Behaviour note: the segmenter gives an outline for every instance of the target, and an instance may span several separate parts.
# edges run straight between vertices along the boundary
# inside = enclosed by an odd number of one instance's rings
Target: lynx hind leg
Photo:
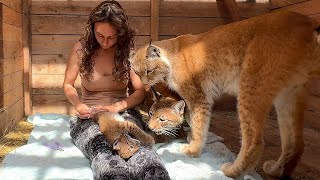
[[[278,177],[283,177],[290,176],[299,161],[304,149],[303,134],[303,115],[305,104],[305,100],[304,96],[305,92],[305,87],[301,84],[300,86],[288,88],[286,89],[277,96],[275,100],[275,107],[277,112],[277,116],[279,125],[281,138],[282,152],[278,160],[276,161],[266,161],[263,166],[263,169],[265,173],[271,176]]]
[[[152,146],[156,143],[155,142],[154,138],[150,135],[149,135],[135,124],[129,121],[125,121],[125,126],[127,129],[128,133],[129,133],[136,137],[142,144]]]

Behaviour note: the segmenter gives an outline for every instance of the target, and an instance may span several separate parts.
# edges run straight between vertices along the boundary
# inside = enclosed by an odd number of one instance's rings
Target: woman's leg
[[[113,154],[110,144],[106,140],[103,134],[99,131],[99,127],[97,123],[91,120],[82,120],[73,116],[70,120],[70,127],[71,131],[70,134],[72,139],[74,143],[83,153],[91,162],[91,166],[94,175],[94,179],[109,180],[107,179],[118,180],[134,179],[132,174],[130,174],[128,166],[126,162],[122,158],[117,155]]]
[[[170,180],[169,174],[168,173],[162,161],[157,153],[150,147],[140,147],[139,151],[136,153],[127,161],[127,165],[129,166],[129,170],[133,175],[134,173],[133,179],[138,180]]]
[[[127,165],[132,176],[134,180],[169,180],[170,178],[168,173],[162,161],[156,151],[151,148],[153,147],[146,147],[142,146],[137,153],[134,154],[131,158],[127,160]],[[143,122],[141,114],[137,111],[133,109],[130,109],[122,113],[120,113],[125,119],[135,123],[141,128],[145,130],[146,130],[147,125]]]

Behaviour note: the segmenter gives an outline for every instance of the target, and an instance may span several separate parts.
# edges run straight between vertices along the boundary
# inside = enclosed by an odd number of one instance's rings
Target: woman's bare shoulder
[[[79,41],[75,43],[72,48],[72,51],[75,52],[82,50],[82,46],[83,47],[80,41]]]
[[[71,64],[75,64],[79,65],[81,61],[82,55],[82,45],[80,41],[79,41],[74,44],[73,45],[71,51],[69,55],[68,62]]]

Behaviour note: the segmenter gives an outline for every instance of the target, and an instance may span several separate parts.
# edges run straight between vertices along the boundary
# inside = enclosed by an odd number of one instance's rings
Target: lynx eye
[[[149,116],[152,116],[153,114],[153,112],[151,111],[149,111]]]
[[[162,122],[168,121],[162,117],[161,117],[158,119]]]
[[[147,70],[146,73],[149,74],[154,72],[154,68],[153,70]]]

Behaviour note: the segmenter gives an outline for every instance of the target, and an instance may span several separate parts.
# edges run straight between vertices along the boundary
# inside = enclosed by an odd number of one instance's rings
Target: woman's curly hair
[[[96,54],[96,51],[100,46],[95,37],[94,32],[94,22],[107,22],[112,24],[117,30],[117,37],[115,59],[115,65],[112,73],[116,80],[120,82],[127,82],[129,78],[130,64],[128,59],[129,57],[130,49],[132,49],[134,45],[133,43],[134,31],[129,27],[129,23],[128,18],[124,12],[123,8],[118,2],[109,0],[102,2],[95,8],[91,12],[89,18],[86,23],[83,35],[80,39],[82,46],[82,53],[83,53],[80,66],[80,75],[88,80],[92,80],[92,75],[94,64],[93,58]]]

